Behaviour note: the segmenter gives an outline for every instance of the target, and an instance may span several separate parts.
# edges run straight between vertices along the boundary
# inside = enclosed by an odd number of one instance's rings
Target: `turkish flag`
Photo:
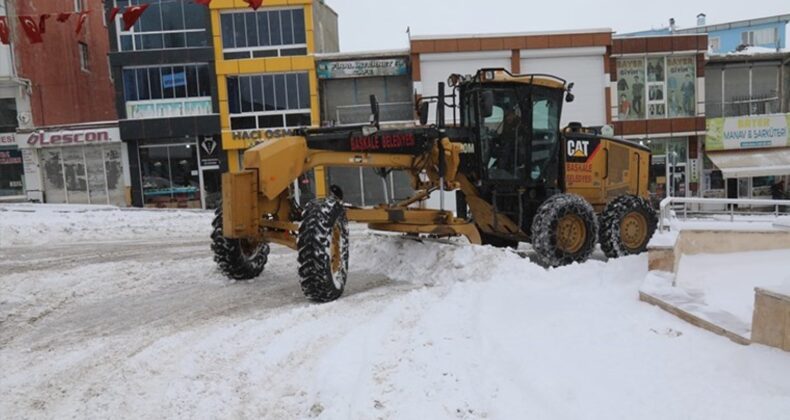
[[[10,32],[6,16],[0,16],[0,43],[8,45],[10,44],[9,36]]]
[[[63,23],[67,21],[69,21],[68,20],[72,14],[71,12],[67,12],[63,13],[59,13],[56,19],[58,22]]]
[[[112,8],[109,14],[108,21],[109,22],[114,22],[115,19],[121,8],[118,6],[116,6]]]
[[[264,0],[243,0],[248,3],[253,10],[257,10],[262,5],[263,1]]]
[[[205,5],[205,6],[209,6],[212,0],[194,0],[196,4]]]
[[[23,28],[23,29],[31,44],[42,43],[43,41],[38,24],[33,17],[29,16],[19,16],[18,18]]]
[[[88,15],[91,12],[88,10],[89,11],[80,12],[79,14],[78,21],[75,33],[79,35],[86,21],[87,21]]]
[[[149,4],[142,4],[144,5],[126,7],[123,13],[122,18],[124,22],[124,31],[129,31],[134,25],[138,20],[143,13],[149,6]]]
[[[41,34],[44,34],[46,30],[46,26],[45,24],[46,20],[50,18],[51,14],[41,14],[39,20],[39,30]]]

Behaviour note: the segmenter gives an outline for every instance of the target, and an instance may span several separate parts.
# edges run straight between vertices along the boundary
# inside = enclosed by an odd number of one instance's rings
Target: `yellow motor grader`
[[[650,149],[625,141],[602,136],[574,122],[561,130],[560,119],[563,102],[573,102],[572,84],[556,76],[538,74],[514,75],[503,69],[482,69],[472,76],[451,75],[447,82],[454,94],[445,96],[445,83],[439,83],[437,97],[422,98],[419,106],[420,124],[379,124],[377,102],[371,97],[371,123],[363,125],[299,129],[296,135],[270,140],[244,152],[242,171],[222,175],[222,204],[213,223],[212,246],[220,270],[232,279],[250,279],[259,276],[266,264],[271,242],[298,250],[298,270],[304,294],[313,301],[324,302],[340,298],[346,284],[349,255],[348,220],[367,224],[370,229],[436,237],[464,236],[472,243],[514,248],[520,242],[531,242],[537,262],[548,267],[586,261],[599,241],[606,256],[615,257],[643,252],[656,227],[656,214],[647,202]],[[300,206],[295,198],[294,181],[315,167],[361,167],[408,171],[415,194],[406,200],[382,204],[372,208],[358,208],[344,203],[342,189],[331,185],[331,194]],[[424,203],[432,193],[440,194],[440,209],[426,209]],[[444,208],[444,195],[455,190],[456,204],[454,211]],[[445,125],[445,107],[460,117],[458,123]],[[436,104],[436,124],[426,124],[431,103]]]

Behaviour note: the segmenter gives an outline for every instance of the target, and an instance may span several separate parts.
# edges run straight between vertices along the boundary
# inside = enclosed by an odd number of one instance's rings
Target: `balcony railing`
[[[736,97],[727,102],[706,102],[706,116],[709,118],[728,117],[771,114],[781,113],[781,104],[779,96],[773,96],[769,97]]]

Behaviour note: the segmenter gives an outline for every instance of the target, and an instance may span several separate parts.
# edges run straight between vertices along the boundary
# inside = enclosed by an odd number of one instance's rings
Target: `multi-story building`
[[[102,8],[102,0],[35,0],[20,2],[5,2],[8,23],[11,28],[11,66],[0,66],[9,78],[3,85],[4,125],[10,123],[15,108],[18,127],[7,125],[4,131],[16,128],[15,140],[21,152],[24,169],[24,193],[26,199],[51,203],[106,204],[125,205],[125,187],[127,183],[123,163],[124,151],[118,134],[116,113],[113,104],[113,85],[106,56],[108,48],[104,19],[101,13],[86,14],[80,32],[75,34],[79,19],[78,13]],[[42,36],[44,42],[32,43],[19,23],[18,16],[56,15],[62,13],[72,13],[65,23],[50,19]],[[8,50],[3,47],[3,63],[7,63]]]
[[[707,34],[709,51],[714,54],[733,52],[741,48],[748,46],[772,49],[776,51],[784,49],[786,45],[786,28],[790,18],[790,14],[779,15],[707,25],[705,13],[699,13],[697,17],[697,25],[689,28],[677,28],[674,18],[670,19],[668,27],[619,35],[621,36],[663,36],[675,34],[680,35]]]
[[[706,75],[705,88],[707,123],[707,134],[705,144],[706,158],[704,164],[705,195],[709,197],[750,198],[769,198],[783,179],[786,186],[790,180],[790,137],[787,132],[790,125],[790,53],[775,52],[769,53],[711,55],[705,69]]]
[[[213,208],[220,199],[221,173],[227,169],[227,159],[220,146],[221,135],[214,62],[214,52],[209,9],[192,1],[148,0],[149,7],[130,30],[124,30],[122,19],[117,19],[109,26],[110,56],[113,77],[116,81],[115,106],[120,117],[120,136],[128,147],[131,178],[131,203],[136,206],[164,207]],[[126,7],[140,2],[131,0],[106,1],[106,12],[115,6]]]
[[[373,51],[369,52],[316,54],[316,60],[322,125],[341,125],[367,123],[370,117],[370,95],[375,95],[379,103],[380,122],[414,121],[414,106],[409,54],[408,50],[394,51]],[[412,193],[409,176],[401,171],[382,172],[369,168],[346,168],[334,167],[326,169],[326,181],[328,185],[337,185],[344,191],[344,201],[361,206],[372,205],[409,197]]]
[[[16,146],[15,133],[17,128],[21,123],[28,127],[32,126],[32,116],[30,112],[29,97],[27,93],[29,82],[18,77],[15,62],[14,51],[11,45],[0,44],[0,201],[15,200],[26,200],[22,151]],[[5,0],[0,2],[0,16],[7,16],[8,12]]]
[[[226,151],[230,170],[239,170],[242,166],[242,153],[246,149],[268,139],[285,135],[290,128],[320,124],[321,117],[314,53],[338,52],[337,14],[321,0],[268,0],[255,12],[246,2],[231,0],[213,0],[210,5],[220,120],[222,148]],[[315,191],[322,195],[326,192],[324,171],[320,168],[315,170]]]

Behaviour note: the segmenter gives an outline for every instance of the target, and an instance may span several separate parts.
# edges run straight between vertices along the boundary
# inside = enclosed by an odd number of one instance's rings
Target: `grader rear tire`
[[[298,252],[299,274],[301,278],[301,287],[305,296],[314,302],[328,302],[339,298],[343,293],[347,278],[349,255],[348,225],[345,209],[340,201],[332,195],[326,198],[313,200],[305,208],[302,221],[300,225],[297,243]]]
[[[657,227],[657,217],[655,211],[645,199],[632,195],[623,195],[610,202],[602,213],[600,221],[600,238],[601,248],[608,258],[614,258],[642,253],[646,250],[647,246]]]
[[[547,267],[556,267],[586,261],[594,250],[598,234],[598,225],[593,208],[586,200],[579,196],[570,194],[557,194],[546,200],[539,208],[532,224],[532,245],[537,255],[537,263]]]
[[[270,250],[269,246],[266,242],[254,243],[246,240],[225,238],[223,234],[222,207],[221,202],[215,213],[215,217],[212,223],[213,231],[211,236],[212,242],[211,247],[214,253],[214,260],[218,265],[219,270],[228,277],[235,280],[248,280],[259,276],[267,263]]]

